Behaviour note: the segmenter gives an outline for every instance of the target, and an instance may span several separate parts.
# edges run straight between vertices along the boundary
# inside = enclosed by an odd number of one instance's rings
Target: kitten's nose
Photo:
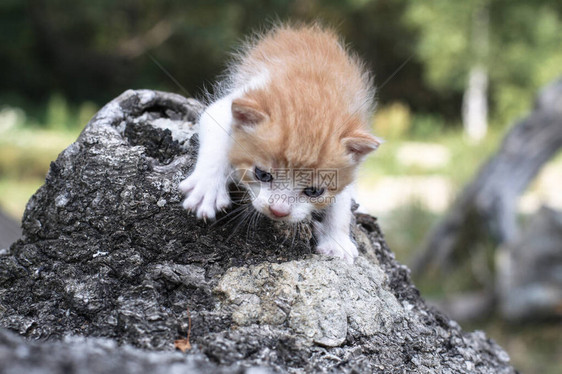
[[[274,216],[279,217],[279,218],[288,216],[290,213],[290,207],[282,206],[274,206],[270,205],[269,208],[270,211]]]

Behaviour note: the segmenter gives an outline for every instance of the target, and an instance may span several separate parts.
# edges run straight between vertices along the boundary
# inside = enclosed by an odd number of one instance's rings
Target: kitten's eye
[[[254,174],[255,172],[255,177],[260,181],[265,182],[269,182],[273,180],[273,176],[271,174],[260,169],[256,166],[255,169]]]
[[[324,188],[306,187],[308,188],[303,189],[303,193],[308,196],[311,197],[317,197],[321,196],[324,192],[325,191]]]

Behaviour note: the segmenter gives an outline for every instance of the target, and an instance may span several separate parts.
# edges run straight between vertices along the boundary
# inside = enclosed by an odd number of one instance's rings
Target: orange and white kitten
[[[351,190],[359,164],[367,154],[378,147],[380,141],[367,131],[374,96],[369,76],[357,58],[349,54],[333,32],[314,25],[297,27],[279,26],[249,45],[231,67],[221,96],[206,108],[199,121],[200,146],[196,166],[192,174],[179,185],[186,197],[182,207],[195,212],[198,218],[214,219],[216,212],[227,208],[231,204],[227,183],[231,174],[251,192],[254,209],[272,219],[293,222],[310,219],[313,212],[324,211],[324,220],[313,223],[317,243],[316,252],[341,258],[351,263],[359,255],[356,246],[350,238],[351,208]]]

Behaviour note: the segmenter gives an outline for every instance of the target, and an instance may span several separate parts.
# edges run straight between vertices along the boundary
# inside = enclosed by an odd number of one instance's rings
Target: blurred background
[[[533,109],[534,98],[540,88],[562,77],[562,2],[553,0],[475,0],[456,2],[445,0],[418,1],[412,0],[267,0],[215,1],[151,0],[1,0],[0,9],[0,213],[0,234],[7,238],[15,233],[28,199],[43,182],[51,161],[75,139],[84,126],[100,107],[129,88],[146,88],[177,92],[185,96],[202,97],[224,69],[230,55],[244,37],[279,20],[320,21],[335,28],[373,71],[378,89],[378,110],[373,122],[373,132],[387,141],[365,164],[359,183],[359,199],[364,209],[377,216],[391,248],[402,263],[411,264],[427,249],[428,234],[453,209],[455,200],[489,158],[497,152],[504,136]],[[501,310],[502,279],[499,262],[512,245],[493,238],[477,245],[477,250],[455,252],[448,264],[418,266],[413,280],[427,299],[445,309],[467,330],[482,329],[508,351],[515,366],[524,373],[562,373],[562,304],[560,291],[562,240],[554,241],[554,253],[549,253],[554,285],[547,290],[552,297],[549,310],[514,316]],[[515,218],[523,229],[545,205],[554,216],[562,210],[562,154],[558,148],[516,200]]]

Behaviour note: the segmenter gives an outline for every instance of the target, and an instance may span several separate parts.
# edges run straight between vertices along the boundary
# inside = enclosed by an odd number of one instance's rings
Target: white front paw
[[[189,211],[196,212],[197,219],[211,220],[215,219],[216,212],[223,210],[230,206],[231,201],[228,192],[225,179],[219,176],[200,174],[194,173],[184,180],[179,185],[179,189],[184,193],[186,197],[182,204],[184,208]]]
[[[354,259],[358,257],[358,251],[356,246],[349,237],[348,235],[340,235],[332,237],[327,236],[320,239],[316,249],[318,253],[334,257],[340,258],[344,260],[348,263],[353,264]]]

